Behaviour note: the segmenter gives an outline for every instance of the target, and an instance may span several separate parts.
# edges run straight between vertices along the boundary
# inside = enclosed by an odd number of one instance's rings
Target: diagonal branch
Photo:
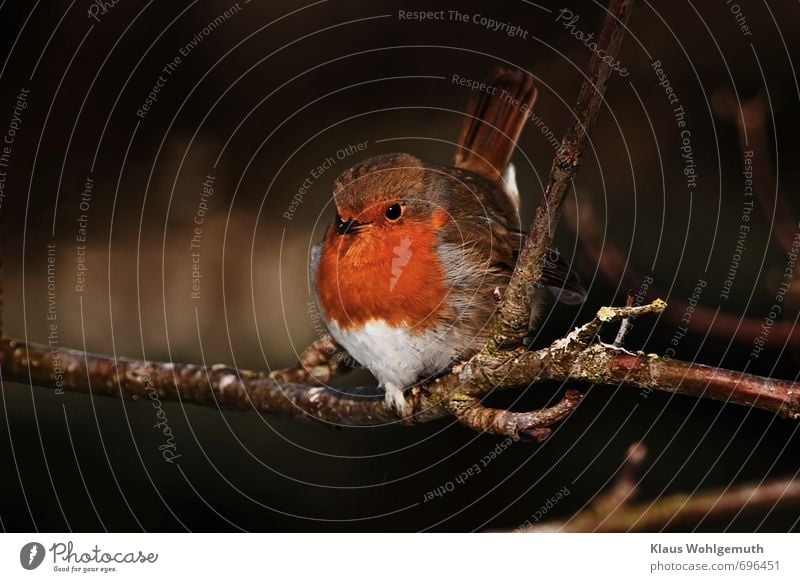
[[[562,532],[653,532],[665,530],[693,530],[708,519],[720,521],[733,519],[741,513],[767,513],[777,508],[800,507],[800,481],[788,479],[763,483],[749,484],[724,490],[712,490],[691,494],[676,494],[653,502],[621,507],[603,518],[600,524],[590,516],[585,520],[580,518],[557,529]]]
[[[647,454],[641,442],[630,446],[627,458],[623,464],[617,480],[609,490],[597,496],[589,506],[565,521],[549,521],[534,525],[527,521],[519,531],[532,532],[647,532],[670,530],[686,531],[695,529],[706,521],[732,520],[744,513],[754,513],[763,514],[778,510],[785,511],[793,507],[800,507],[800,482],[796,479],[783,479],[691,494],[677,494],[647,502],[631,504],[638,492],[638,474]]]
[[[616,58],[625,33],[625,26],[634,0],[612,0],[605,20],[597,41],[597,49],[592,55],[587,76],[582,84],[575,108],[575,118],[566,133],[553,161],[547,186],[537,209],[534,221],[521,250],[514,272],[504,295],[493,323],[493,332],[483,352],[492,353],[504,345],[516,343],[526,335],[530,321],[531,305],[530,289],[535,287],[541,280],[543,269],[542,260],[551,244],[559,220],[561,209],[573,177],[577,171],[591,130],[603,101],[606,87],[613,70],[610,64]]]

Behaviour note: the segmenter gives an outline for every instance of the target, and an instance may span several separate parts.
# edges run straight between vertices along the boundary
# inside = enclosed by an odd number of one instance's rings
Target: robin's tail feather
[[[534,104],[537,96],[537,89],[530,74],[524,71],[496,67],[484,81],[489,90],[483,91],[474,90],[470,98],[458,141],[454,162],[454,166],[475,172],[498,183],[502,181],[518,138]]]

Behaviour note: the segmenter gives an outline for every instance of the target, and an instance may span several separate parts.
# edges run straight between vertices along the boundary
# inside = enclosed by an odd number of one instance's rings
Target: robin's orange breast
[[[333,228],[329,229],[324,242],[317,273],[317,282],[319,299],[328,319],[335,320],[342,329],[362,327],[369,320],[382,320],[392,326],[407,325],[414,332],[421,333],[435,325],[450,310],[446,300],[448,291],[441,262],[436,250],[437,230],[446,221],[446,214],[442,213],[433,217],[430,222],[406,221],[402,224],[370,227],[353,234],[338,235]]]

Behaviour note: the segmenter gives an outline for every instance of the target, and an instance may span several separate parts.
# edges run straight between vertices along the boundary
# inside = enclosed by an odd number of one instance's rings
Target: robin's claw
[[[395,386],[388,385],[384,386],[385,394],[385,401],[387,408],[393,410],[400,417],[404,419],[409,417],[413,411],[406,401],[403,389]]]

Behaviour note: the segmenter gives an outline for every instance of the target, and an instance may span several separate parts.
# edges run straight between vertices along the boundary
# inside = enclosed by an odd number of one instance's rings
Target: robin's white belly
[[[387,399],[397,408],[399,404],[397,399],[402,399],[402,390],[412,385],[420,379],[438,374],[446,370],[453,362],[457,355],[457,351],[447,333],[438,333],[432,330],[417,334],[410,332],[408,327],[388,325],[384,320],[372,320],[359,329],[343,329],[334,321],[329,321],[329,328],[333,337],[357,360],[375,376],[387,392]]]

